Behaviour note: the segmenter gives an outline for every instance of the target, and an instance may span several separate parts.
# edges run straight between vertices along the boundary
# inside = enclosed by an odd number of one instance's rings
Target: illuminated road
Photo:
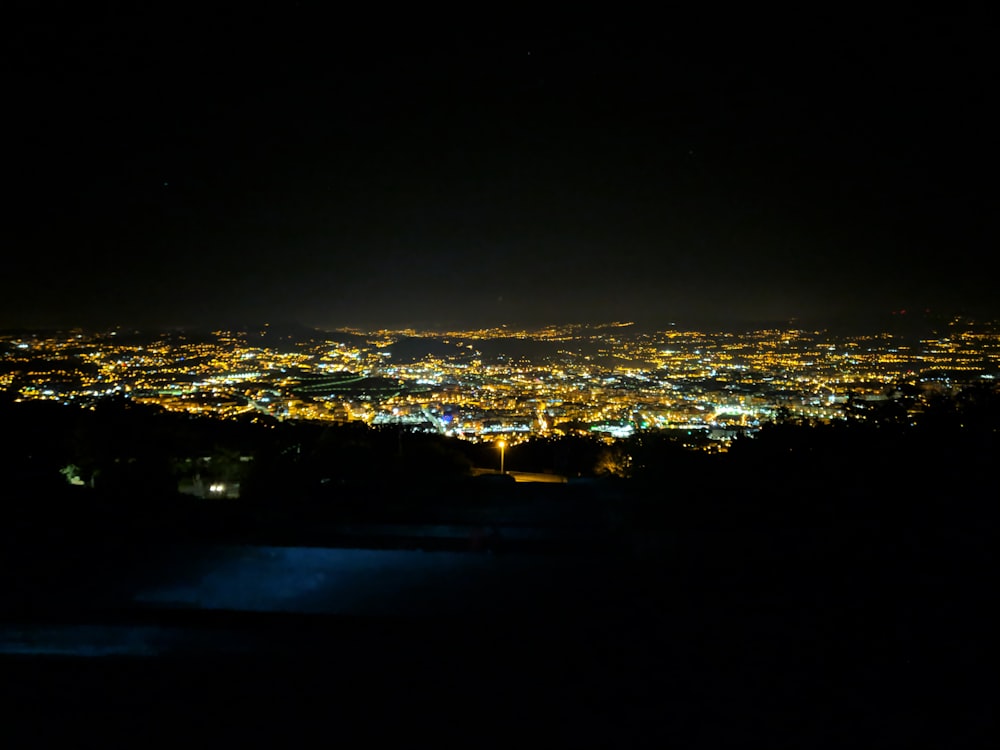
[[[551,473],[512,471],[505,471],[504,475],[512,477],[516,482],[527,483],[549,483],[560,484],[567,483],[568,480],[566,476]],[[470,473],[474,476],[502,476],[498,470],[492,469],[473,468]]]
[[[515,478],[514,479],[518,482],[561,483],[566,483],[568,479],[564,476],[554,474],[530,472],[521,472],[509,471],[505,473]]]

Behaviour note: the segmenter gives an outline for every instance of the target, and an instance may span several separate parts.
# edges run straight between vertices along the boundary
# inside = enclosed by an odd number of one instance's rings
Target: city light
[[[238,331],[215,330],[211,338],[189,339],[181,334],[153,334],[141,342],[109,333],[34,334],[29,348],[23,336],[0,337],[0,386],[17,401],[46,400],[88,408],[104,398],[124,398],[174,411],[225,418],[251,417],[340,423],[359,422],[372,426],[441,434],[464,440],[497,442],[502,465],[508,444],[537,436],[592,435],[608,441],[624,440],[650,428],[677,435],[686,446],[714,449],[780,418],[824,422],[848,419],[859,410],[898,400],[912,418],[935,393],[953,393],[971,384],[993,384],[1000,369],[1000,325],[971,325],[957,319],[942,332],[915,341],[883,332],[849,336],[796,329],[762,329],[739,333],[671,329],[645,332],[623,324],[550,326],[534,332],[503,328],[437,332],[391,331],[353,332],[343,341],[333,332],[276,350]],[[398,352],[393,347],[403,339],[427,341],[427,354]]]

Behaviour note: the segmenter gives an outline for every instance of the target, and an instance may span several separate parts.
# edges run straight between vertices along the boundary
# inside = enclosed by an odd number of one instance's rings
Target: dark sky
[[[526,20],[335,18],[307,4],[276,4],[268,10],[179,11],[170,5],[124,11],[107,4],[84,12],[29,2],[3,30],[7,189],[0,325],[169,325],[281,319],[319,326],[536,324],[617,319],[730,323],[790,317],[821,318],[930,307],[1000,315],[991,264],[997,251],[996,67],[986,19],[975,15],[811,16],[727,16],[720,7],[701,16],[615,19],[573,30]]]

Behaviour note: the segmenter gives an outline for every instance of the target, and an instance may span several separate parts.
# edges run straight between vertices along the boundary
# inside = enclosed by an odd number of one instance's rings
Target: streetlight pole
[[[499,440],[500,454],[500,473],[504,475],[504,459],[505,445],[506,445],[504,440]]]

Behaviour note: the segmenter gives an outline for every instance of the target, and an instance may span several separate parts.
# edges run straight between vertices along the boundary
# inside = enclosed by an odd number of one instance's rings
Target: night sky
[[[526,325],[613,320],[739,325],[753,321],[873,316],[904,308],[1000,315],[992,264],[997,253],[996,65],[986,18],[973,15],[897,15],[727,16],[721,6],[703,16],[615,19],[574,29],[517,18],[417,19],[328,17],[326,5],[276,4],[271,10],[185,11],[166,4],[143,10],[70,10],[27,2],[4,23],[5,214],[0,326],[209,325],[277,319],[321,327]]]

